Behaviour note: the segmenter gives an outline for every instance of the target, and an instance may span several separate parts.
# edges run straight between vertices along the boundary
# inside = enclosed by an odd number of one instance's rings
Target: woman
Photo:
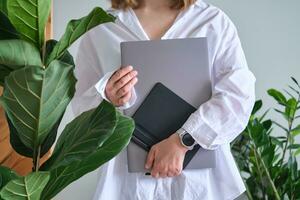
[[[180,143],[180,138],[177,133],[153,147],[149,153],[145,167],[151,170],[151,176],[146,176],[142,173],[128,173],[127,164],[126,149],[99,170],[99,181],[94,199],[99,200],[198,200],[233,200],[246,190],[231,153],[229,143],[245,128],[255,100],[254,90],[255,78],[248,68],[238,35],[235,27],[228,17],[219,9],[200,0],[112,0],[112,8],[107,11],[117,17],[116,22],[104,24],[93,29],[83,37],[79,50],[75,74],[78,80],[76,87],[76,93],[68,110],[69,114],[73,114],[69,120],[83,112],[97,106],[104,98],[122,110],[126,109],[133,105],[138,94],[135,94],[134,87],[138,80],[138,72],[134,70],[134,66],[125,66],[120,70],[120,42],[124,41],[200,37],[207,37],[209,44],[209,59],[211,63],[211,73],[213,89],[212,98],[191,115],[182,128],[204,149],[215,149],[217,153],[217,167],[212,169],[186,170],[182,171],[182,164],[184,156],[188,149]]]

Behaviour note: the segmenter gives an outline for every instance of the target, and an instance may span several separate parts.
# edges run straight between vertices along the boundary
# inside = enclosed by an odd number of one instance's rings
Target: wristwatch
[[[181,128],[177,131],[177,135],[178,134],[180,138],[181,144],[187,148],[188,150],[192,150],[193,149],[195,145],[197,145],[196,141],[193,138],[185,129]]]

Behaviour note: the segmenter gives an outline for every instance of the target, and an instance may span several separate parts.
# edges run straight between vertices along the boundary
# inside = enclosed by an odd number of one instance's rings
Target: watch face
[[[187,134],[184,134],[182,138],[182,142],[187,146],[192,146],[193,145],[195,141],[190,134],[186,133]]]

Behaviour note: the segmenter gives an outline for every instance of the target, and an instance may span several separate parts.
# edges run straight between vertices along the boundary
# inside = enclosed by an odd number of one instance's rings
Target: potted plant
[[[129,143],[134,127],[133,120],[122,115],[110,103],[103,101],[98,107],[83,113],[67,125],[58,139],[51,157],[41,166],[40,159],[53,145],[56,139],[57,129],[66,107],[74,95],[76,79],[73,74],[75,65],[72,57],[67,50],[70,45],[87,31],[103,23],[114,22],[115,18],[100,8],[95,8],[87,16],[80,19],[70,21],[62,38],[58,41],[53,40],[45,41],[45,27],[50,11],[51,0],[1,0],[0,5],[0,84],[5,88],[0,101],[5,110],[10,129],[11,145],[19,154],[33,159],[33,172],[23,177],[18,175],[10,169],[0,166],[0,199],[50,199],[72,182],[84,175],[94,170],[117,155]]]
[[[268,110],[260,116],[256,115],[262,106],[262,100],[257,101],[252,112],[248,125],[243,134],[232,143],[232,150],[239,167],[247,189],[247,195],[250,200],[259,200],[270,199],[279,200],[284,199],[293,200],[300,199],[300,172],[296,157],[300,155],[300,144],[296,142],[296,137],[300,135],[300,126],[299,122],[300,116],[300,86],[296,79],[292,78],[294,85],[289,85],[290,91],[284,90],[285,94],[275,89],[268,90],[268,94],[277,102],[280,108],[273,109],[282,116],[286,126],[271,119],[265,119]],[[276,125],[279,129],[283,131],[282,134],[273,134],[274,130],[273,125]]]

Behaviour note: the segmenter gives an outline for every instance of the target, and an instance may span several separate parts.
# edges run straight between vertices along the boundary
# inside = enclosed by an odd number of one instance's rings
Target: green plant
[[[0,101],[5,110],[10,129],[11,145],[20,154],[33,159],[33,172],[25,177],[20,177],[9,169],[0,166],[0,199],[50,199],[72,182],[84,175],[94,170],[118,154],[129,142],[134,126],[133,120],[122,115],[109,103],[104,101],[96,108],[83,113],[67,125],[58,139],[51,157],[41,166],[40,159],[53,145],[56,139],[57,129],[66,107],[74,95],[76,80],[73,74],[74,66],[73,58],[66,49],[83,34],[98,25],[108,22],[114,22],[115,18],[100,8],[96,8],[84,18],[70,21],[62,38],[58,41],[53,40],[45,41],[45,27],[50,11],[51,0],[0,0],[0,83],[5,89]]]
[[[242,135],[235,140],[232,144],[232,151],[239,167],[247,189],[248,198],[253,200],[260,199],[286,199],[293,200],[300,199],[300,172],[296,158],[300,153],[300,144],[296,142],[295,138],[300,134],[300,124],[296,122],[300,117],[299,113],[300,107],[300,86],[296,79],[292,78],[295,86],[288,85],[291,91],[284,90],[286,95],[275,89],[268,90],[268,94],[273,97],[280,107],[279,109],[275,108],[274,110],[281,115],[286,123],[286,126],[270,119],[265,120],[268,110],[261,116],[257,116],[257,112],[262,108],[262,101],[260,100],[255,103],[250,120]],[[280,128],[278,129],[283,131],[283,134],[272,134],[274,130],[273,124]]]

